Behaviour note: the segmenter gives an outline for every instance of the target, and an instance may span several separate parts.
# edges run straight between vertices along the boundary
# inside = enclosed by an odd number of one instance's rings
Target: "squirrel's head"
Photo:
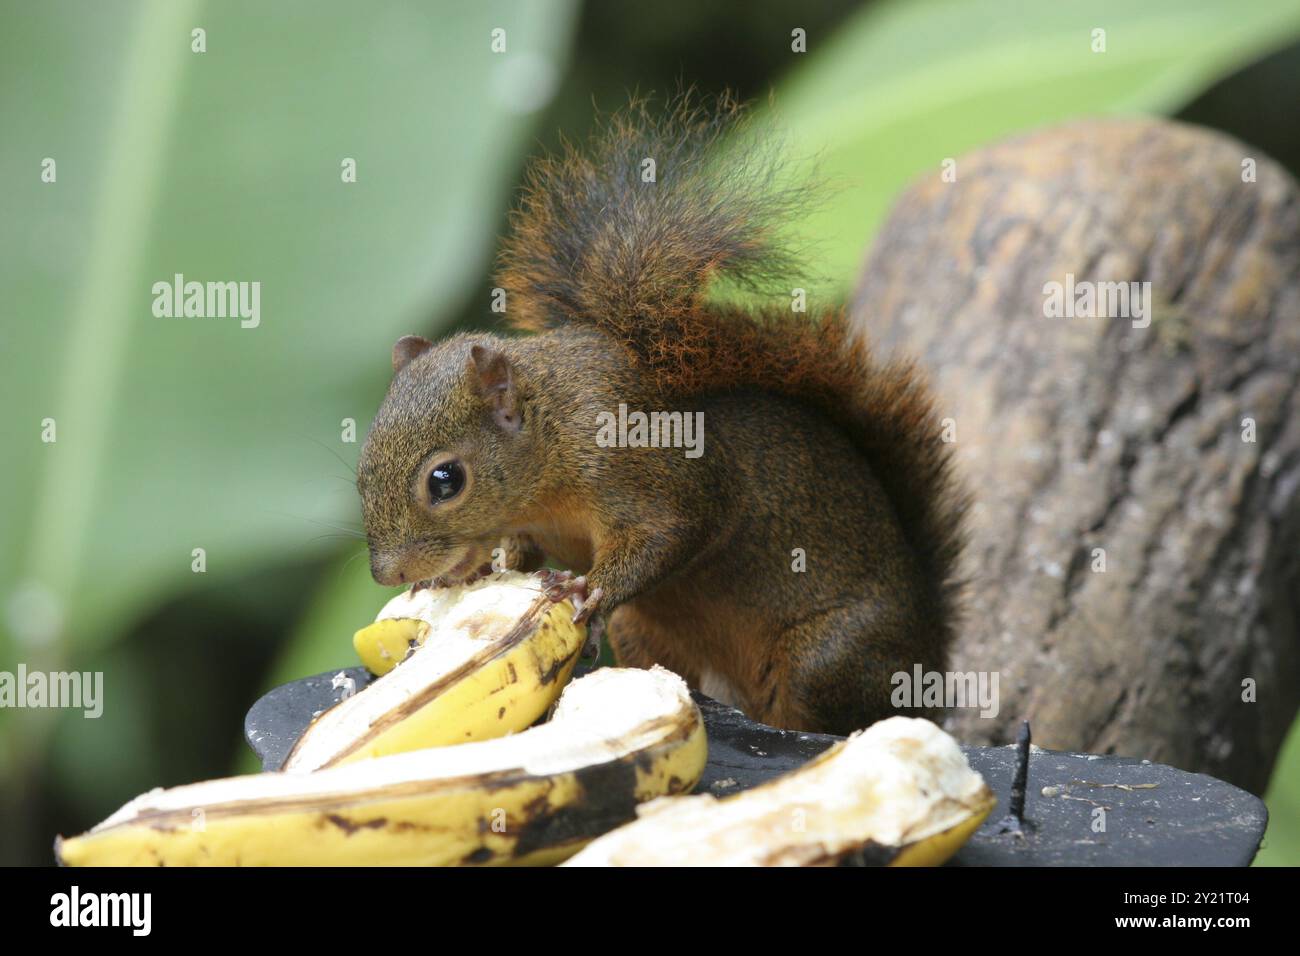
[[[373,577],[382,585],[399,585],[438,578],[463,579],[492,558],[492,550],[514,519],[520,518],[537,477],[523,384],[505,353],[506,341],[490,335],[460,335],[437,345],[415,335],[401,338],[393,348],[394,377],[361,450],[357,476]]]

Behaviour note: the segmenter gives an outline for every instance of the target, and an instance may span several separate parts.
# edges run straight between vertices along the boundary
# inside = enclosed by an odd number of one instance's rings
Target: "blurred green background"
[[[282,681],[352,663],[350,635],[388,596],[369,580],[350,468],[388,378],[388,348],[399,334],[489,325],[490,261],[526,157],[590,127],[593,109],[616,109],[630,91],[736,90],[781,124],[793,152],[817,155],[842,190],[800,228],[816,238],[826,297],[843,292],[891,200],[909,179],[973,147],[1019,130],[1089,113],[1160,112],[1226,130],[1300,171],[1300,2],[1272,0],[1098,0],[1085,4],[965,0],[779,2],[663,0],[651,6],[571,0],[343,3],[168,0],[0,2],[0,170],[3,174],[0,418],[0,669],[103,671],[106,709],[97,721],[69,711],[0,709],[0,863],[50,863],[53,834],[83,830],[141,791],[255,768],[240,736],[243,712],[260,693]],[[236,319],[154,318],[152,285],[179,273],[190,279],[261,282],[261,326],[243,330]],[[1300,864],[1300,737],[1294,729],[1267,799],[1274,819],[1259,862]],[[41,441],[43,419],[56,420],[57,442]],[[491,51],[492,29],[505,29],[506,52]],[[356,183],[341,182],[344,159],[356,160]],[[794,29],[806,31],[806,53],[791,50]],[[1106,30],[1106,52],[1091,50],[1096,28]],[[46,158],[56,161],[56,182],[41,181]],[[197,547],[207,556],[202,574],[191,568]]]

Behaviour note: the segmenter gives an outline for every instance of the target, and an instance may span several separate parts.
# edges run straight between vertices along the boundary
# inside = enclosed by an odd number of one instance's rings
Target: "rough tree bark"
[[[957,161],[957,182],[943,183],[938,172],[905,192],[871,251],[852,304],[854,321],[884,353],[910,352],[928,369],[944,415],[954,419],[959,469],[976,496],[966,568],[970,597],[952,668],[1000,673],[1001,711],[993,720],[960,710],[948,725],[966,743],[1008,743],[1021,716],[1032,720],[1035,742],[1045,747],[1137,756],[1216,775],[1260,793],[1300,701],[1300,205],[1295,180],[1256,150],[1208,131],[1154,119],[1077,123],[1007,141]],[[1069,274],[1078,282],[1149,282],[1154,303],[1148,328],[1124,318],[1047,318],[1044,286]],[[1256,682],[1256,703],[1242,701],[1246,679]],[[1242,181],[1245,159],[1255,160],[1255,182]]]

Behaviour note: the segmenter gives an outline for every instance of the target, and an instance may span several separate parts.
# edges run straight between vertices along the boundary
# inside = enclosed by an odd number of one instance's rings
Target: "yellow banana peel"
[[[526,729],[548,711],[569,679],[586,637],[586,626],[572,623],[573,607],[571,601],[553,602],[544,594],[538,578],[517,572],[502,572],[470,585],[402,593],[388,603],[375,623],[358,632],[353,642],[372,671],[391,663],[381,677],[317,717],[296,743],[283,766],[288,772],[305,772],[414,749],[491,739]]]
[[[153,791],[135,799],[86,834],[56,842],[56,857],[65,865],[472,865],[557,862],[599,834],[632,818],[638,803],[657,796],[690,791],[702,772],[708,754],[702,720],[684,682],[670,671],[605,668],[573,682],[565,691],[550,722],[509,737],[379,757],[306,774],[264,773]]]

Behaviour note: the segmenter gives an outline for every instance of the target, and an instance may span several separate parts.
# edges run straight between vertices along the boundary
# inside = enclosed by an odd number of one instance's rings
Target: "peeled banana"
[[[831,865],[855,854],[866,861],[896,866],[939,865],[948,859],[982,823],[996,802],[980,775],[971,769],[955,741],[932,723],[916,718],[892,717],[854,735],[788,775],[732,797],[717,799],[710,795],[664,798],[641,807],[639,819],[596,840],[565,864],[574,866],[737,865]]]
[[[422,645],[430,629],[424,622],[416,618],[381,618],[357,631],[353,640],[354,648],[363,665],[373,674],[381,676],[389,672],[418,646]]]
[[[563,692],[551,721],[507,738],[386,756],[307,774],[264,773],[154,791],[136,798],[86,834],[56,842],[56,857],[65,865],[430,865],[558,862],[592,838],[632,818],[637,804],[652,797],[688,791],[703,772],[707,748],[701,716],[681,678],[666,670],[604,668],[575,681]]]
[[[283,766],[285,771],[304,772],[415,749],[489,739],[528,728],[551,707],[569,679],[586,637],[585,626],[572,623],[573,607],[571,601],[553,602],[544,594],[538,578],[517,572],[503,572],[469,585],[405,592],[388,603],[375,623],[357,633],[354,644],[372,671],[388,666],[386,674],[318,716],[298,740]]]

